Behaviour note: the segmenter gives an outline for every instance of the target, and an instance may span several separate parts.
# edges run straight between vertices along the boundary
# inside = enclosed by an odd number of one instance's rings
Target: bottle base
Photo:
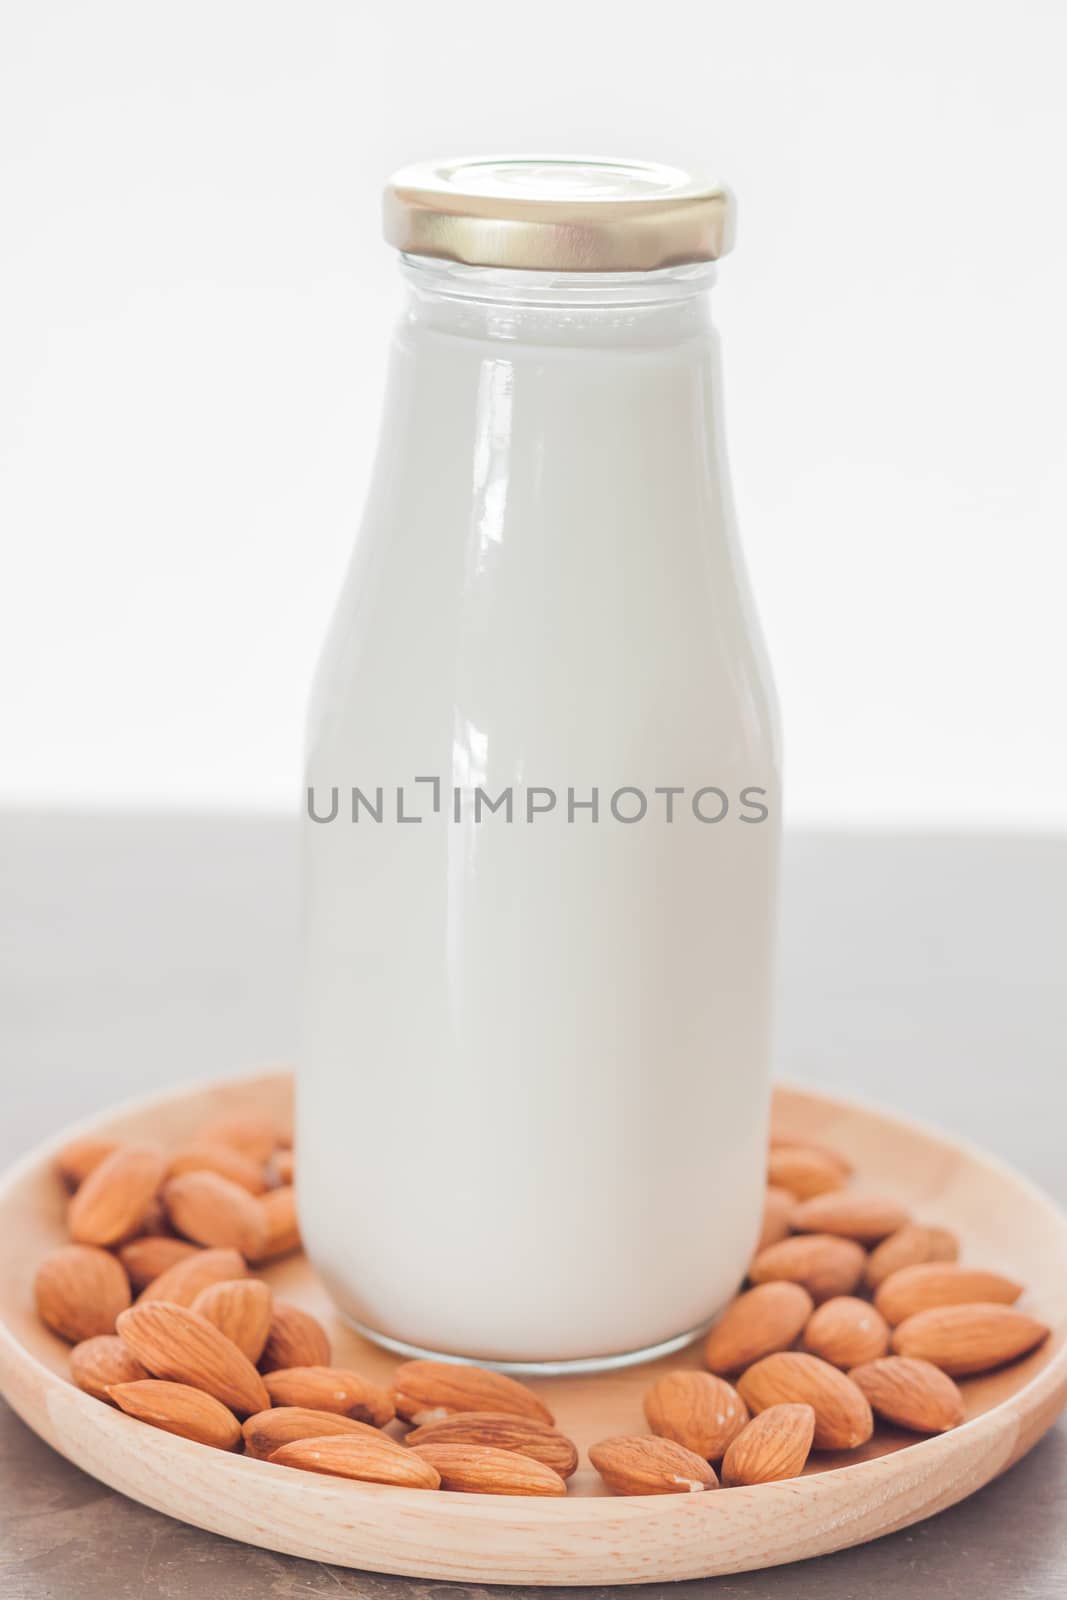
[[[666,1340],[634,1350],[609,1355],[566,1359],[528,1360],[496,1360],[478,1356],[465,1356],[405,1342],[379,1332],[338,1310],[342,1319],[352,1330],[371,1342],[393,1353],[409,1359],[428,1359],[461,1365],[474,1365],[514,1376],[562,1376],[612,1371],[651,1361],[675,1353],[695,1341],[708,1331],[714,1318],[709,1318],[698,1326]]]

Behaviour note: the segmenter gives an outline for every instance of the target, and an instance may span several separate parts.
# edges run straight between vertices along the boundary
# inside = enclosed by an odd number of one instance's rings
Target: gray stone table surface
[[[898,1108],[993,1149],[1067,1204],[1067,983],[1067,839],[953,834],[795,833],[785,851],[777,1052],[778,1074]],[[290,821],[260,817],[27,816],[0,815],[0,1164],[71,1120],[135,1092],[293,1056],[295,1034],[298,901],[296,828]],[[533,1595],[540,1591],[442,1584],[346,1571],[243,1546],[167,1519],[116,1495],[51,1452],[0,1403],[0,1600],[179,1600],[360,1595],[380,1600]],[[875,1545],[776,1570],[666,1587],[680,1600],[854,1600],[871,1595],[969,1600],[1063,1600],[1067,1593],[1067,1429],[1062,1423],[1013,1471],[964,1504]]]

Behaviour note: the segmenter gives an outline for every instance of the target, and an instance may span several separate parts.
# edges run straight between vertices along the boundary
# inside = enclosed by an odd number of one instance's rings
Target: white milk
[[[701,1327],[736,1290],[758,1231],[766,1131],[772,942],[780,805],[775,707],[733,530],[720,427],[717,358],[706,311],[711,267],[610,276],[485,271],[425,260],[408,262],[409,302],[394,345],[377,465],[362,530],[317,678],[306,772],[316,813],[336,819],[306,823],[306,1024],[299,1083],[300,1211],[306,1247],[344,1314],[385,1343],[504,1363],[600,1361],[657,1346]],[[691,796],[714,785],[729,798],[722,821],[697,821]],[[511,787],[514,811],[472,817],[477,786],[494,798]],[[557,806],[525,820],[529,786],[557,791]],[[352,786],[383,809],[351,821]],[[567,806],[568,787],[580,802],[599,790],[599,816]],[[667,823],[664,786],[683,790]],[[723,801],[705,793],[697,805],[713,818]]]

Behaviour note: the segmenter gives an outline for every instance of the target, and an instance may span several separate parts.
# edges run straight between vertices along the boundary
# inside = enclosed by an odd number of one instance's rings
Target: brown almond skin
[[[208,1319],[254,1364],[261,1358],[272,1319],[272,1295],[268,1285],[259,1279],[246,1277],[222,1282],[206,1287],[193,1302],[193,1309]]]
[[[155,1427],[202,1444],[225,1450],[234,1450],[241,1439],[241,1427],[233,1413],[209,1394],[184,1384],[151,1379],[114,1384],[108,1393],[114,1403],[128,1414]]]
[[[188,1307],[162,1302],[153,1302],[132,1307],[119,1316],[116,1330],[132,1353],[153,1376],[204,1390],[240,1416],[267,1409],[272,1401],[261,1377],[242,1352],[209,1321]]]
[[[167,1177],[172,1178],[194,1171],[212,1171],[246,1189],[250,1194],[259,1195],[266,1191],[267,1185],[264,1166],[229,1146],[218,1144],[191,1144],[183,1147],[169,1158]]]
[[[845,1190],[818,1195],[800,1203],[792,1210],[791,1225],[794,1231],[808,1233],[821,1233],[853,1239],[862,1244],[875,1244],[905,1226],[910,1219],[906,1209],[894,1201]]]
[[[767,1354],[791,1347],[803,1330],[814,1309],[812,1297],[802,1285],[784,1281],[771,1281],[745,1292],[730,1304],[709,1333],[704,1348],[704,1362],[712,1372],[721,1375],[739,1372]]]
[[[201,1247],[168,1235],[147,1234],[133,1239],[121,1246],[118,1255],[134,1290],[142,1290],[171,1267],[198,1253]]]
[[[771,1406],[757,1415],[734,1440],[726,1454],[721,1469],[723,1487],[745,1486],[794,1478],[802,1473],[812,1447],[816,1415],[809,1404],[784,1403]]]
[[[792,1134],[783,1129],[772,1128],[769,1140],[769,1149],[799,1148],[816,1152],[837,1167],[845,1178],[851,1177],[854,1170],[852,1162],[837,1148],[825,1142],[798,1134]]]
[[[644,1396],[644,1412],[651,1431],[659,1437],[670,1439],[708,1461],[718,1462],[749,1420],[748,1409],[735,1389],[723,1379],[705,1372],[681,1369],[665,1374],[649,1387]]]
[[[265,1373],[287,1367],[330,1366],[332,1358],[330,1342],[325,1330],[315,1317],[295,1305],[275,1300],[271,1324],[265,1346],[259,1362],[260,1370]]]
[[[1046,1325],[1014,1307],[998,1303],[975,1303],[937,1307],[916,1313],[899,1324],[893,1334],[892,1347],[895,1354],[927,1360],[951,1376],[967,1376],[990,1370],[1022,1357],[1042,1343],[1050,1331]]]
[[[220,1145],[237,1150],[248,1159],[262,1166],[270,1159],[275,1149],[285,1141],[285,1132],[275,1119],[251,1113],[247,1114],[238,1113],[221,1115],[204,1124],[198,1129],[193,1142],[199,1145]]]
[[[245,1189],[214,1172],[197,1170],[169,1180],[163,1188],[163,1199],[171,1224],[179,1234],[204,1246],[237,1250],[246,1259],[257,1259],[263,1255],[267,1239],[267,1227],[258,1200]]]
[[[236,1279],[246,1275],[247,1270],[244,1259],[238,1251],[231,1249],[203,1249],[195,1246],[191,1255],[178,1262],[150,1281],[138,1298],[137,1305],[160,1301],[187,1306],[191,1306],[202,1291],[214,1283]]]
[[[379,1434],[373,1426],[341,1414],[302,1407],[279,1406],[250,1416],[242,1426],[246,1454],[265,1460],[284,1445],[304,1439],[344,1434]]]
[[[54,1158],[53,1167],[58,1176],[69,1190],[74,1191],[99,1164],[118,1147],[118,1141],[92,1136],[84,1136],[70,1141],[61,1148]]]
[[[1013,1305],[1022,1293],[1022,1286],[1001,1274],[951,1263],[923,1263],[900,1269],[887,1277],[876,1291],[874,1304],[890,1324],[896,1325],[918,1312],[941,1306],[982,1302]]]
[[[875,1414],[891,1424],[923,1434],[941,1433],[958,1426],[964,1419],[964,1404],[962,1394],[952,1378],[928,1361],[900,1356],[888,1356],[853,1368],[848,1375],[865,1394]]]
[[[634,1495],[700,1492],[716,1488],[718,1480],[714,1471],[704,1459],[671,1440],[644,1436],[614,1436],[591,1446],[588,1453],[591,1463],[609,1488],[618,1495]]]
[[[825,1234],[794,1235],[759,1253],[750,1265],[749,1278],[755,1285],[779,1280],[797,1283],[807,1290],[816,1304],[836,1296],[851,1294],[861,1280],[865,1263],[865,1254],[861,1246],[854,1241]]]
[[[133,1233],[154,1199],[165,1172],[165,1157],[157,1146],[145,1144],[119,1145],[93,1168],[74,1194],[68,1210],[68,1225],[72,1239],[78,1243],[101,1246],[113,1245]]]
[[[756,1248],[756,1253],[788,1236],[790,1231],[790,1219],[796,1203],[794,1198],[787,1189],[767,1184],[761,1222],[761,1229]]]
[[[443,1418],[410,1430],[403,1440],[404,1445],[440,1444],[481,1445],[519,1453],[550,1468],[564,1479],[571,1477],[578,1466],[578,1452],[573,1442],[557,1430],[542,1422],[513,1414],[467,1412]]]
[[[130,1305],[130,1287],[124,1268],[111,1254],[97,1247],[77,1244],[62,1247],[48,1255],[38,1266],[34,1282],[36,1308],[42,1321],[62,1338],[76,1344],[95,1336],[114,1332],[118,1315]]]
[[[441,1490],[466,1493],[535,1496],[562,1496],[566,1494],[566,1485],[558,1473],[525,1454],[485,1445],[431,1443],[413,1446],[413,1453],[431,1465],[439,1474]]]
[[[944,1228],[911,1223],[903,1227],[883,1241],[869,1254],[863,1279],[869,1289],[874,1290],[894,1272],[904,1267],[935,1261],[956,1261],[959,1251],[959,1244],[954,1234]]]
[[[340,1413],[380,1428],[385,1426],[394,1417],[394,1408],[388,1393],[379,1385],[350,1370],[323,1366],[278,1369],[265,1375],[263,1379],[272,1405],[301,1407]]]
[[[413,1360],[400,1364],[393,1373],[392,1396],[397,1415],[417,1425],[465,1411],[498,1411],[533,1417],[554,1426],[554,1416],[529,1388],[506,1375],[477,1367],[427,1360]]]
[[[70,1352],[70,1367],[72,1382],[85,1392],[108,1403],[113,1403],[109,1391],[110,1386],[147,1378],[148,1372],[133,1356],[117,1335],[107,1334],[92,1337],[75,1345]]]
[[[767,1184],[785,1189],[797,1200],[804,1200],[823,1193],[841,1189],[846,1181],[846,1175],[838,1163],[820,1150],[800,1145],[772,1145],[769,1154],[767,1173]]]
[[[865,1395],[844,1373],[817,1357],[801,1352],[780,1352],[764,1358],[748,1369],[738,1381],[738,1390],[752,1413],[761,1413],[774,1405],[786,1403],[809,1404],[815,1413],[813,1448],[820,1450],[845,1450],[857,1448],[869,1440],[873,1432],[873,1415]]]
[[[332,1435],[296,1441],[281,1447],[268,1458],[272,1463],[320,1473],[408,1488],[435,1489],[440,1488],[440,1477],[436,1470],[415,1451],[403,1449],[388,1437],[379,1433],[375,1436]]]
[[[301,1249],[302,1245],[296,1209],[295,1193],[291,1185],[272,1190],[264,1195],[257,1201],[265,1229],[265,1241],[260,1255],[253,1259],[272,1259]]]
[[[890,1328],[877,1309],[866,1301],[850,1296],[842,1296],[826,1301],[815,1310],[804,1331],[803,1348],[808,1352],[846,1370],[862,1363],[873,1361],[889,1352]]]

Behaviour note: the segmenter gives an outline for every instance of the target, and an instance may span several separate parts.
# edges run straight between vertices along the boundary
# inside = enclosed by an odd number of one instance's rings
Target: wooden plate
[[[698,1495],[620,1498],[608,1495],[585,1460],[584,1447],[608,1434],[645,1431],[640,1398],[654,1375],[673,1366],[699,1364],[699,1349],[630,1371],[541,1381],[537,1386],[584,1456],[565,1500],[431,1493],[333,1480],[215,1451],[150,1428],[75,1389],[67,1379],[67,1347],[37,1323],[30,1290],[36,1262],[64,1239],[64,1199],[50,1168],[52,1152],[75,1131],[180,1142],[210,1115],[243,1107],[288,1109],[288,1075],[276,1073],[192,1087],[112,1112],[29,1154],[0,1184],[0,1389],[31,1428],[74,1463],[125,1495],[179,1519],[244,1542],[344,1566],[437,1579],[540,1584],[616,1584],[695,1578],[777,1565],[863,1542],[909,1525],[966,1497],[1017,1461],[1047,1430],[1067,1400],[1067,1219],[1028,1182],[990,1158],[886,1114],[790,1087],[777,1090],[776,1121],[794,1131],[831,1140],[855,1161],[864,1186],[900,1198],[922,1219],[944,1223],[960,1233],[964,1260],[1007,1272],[1030,1286],[1026,1300],[1055,1330],[1045,1347],[1020,1364],[965,1384],[968,1421],[952,1433],[921,1441],[888,1429],[849,1460],[822,1454],[800,1480]],[[279,1294],[314,1311],[329,1327],[337,1362],[385,1379],[396,1361],[344,1328],[302,1257],[273,1266],[266,1274]]]

